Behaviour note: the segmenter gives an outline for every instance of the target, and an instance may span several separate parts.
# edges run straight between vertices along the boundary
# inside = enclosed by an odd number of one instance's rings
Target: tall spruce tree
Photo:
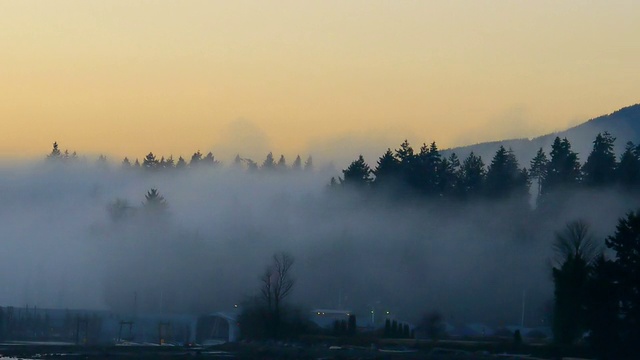
[[[541,147],[537,152],[535,156],[530,163],[530,169],[529,174],[531,178],[536,180],[538,196],[540,196],[542,191],[542,183],[545,181],[548,169],[549,159]]]
[[[300,155],[297,155],[297,156],[293,163],[291,167],[292,170],[301,170],[302,168],[302,163]]]
[[[145,156],[144,160],[142,165],[145,170],[155,170],[157,169],[159,165],[159,161],[151,151],[149,154]]]
[[[640,319],[640,210],[630,212],[618,222],[614,235],[608,237],[605,242],[607,247],[615,252],[615,282],[619,288],[619,295],[621,330],[621,339],[626,355],[640,353]]]
[[[577,153],[572,151],[570,142],[565,138],[561,140],[559,137],[556,137],[553,144],[547,169],[547,173],[542,186],[542,193],[544,194],[560,188],[568,188],[574,186],[580,182],[581,178],[581,169]]]
[[[523,195],[527,193],[528,189],[528,181],[526,173],[521,170],[512,149],[507,150],[502,146],[500,146],[493,158],[487,172],[485,187],[486,194],[490,197],[496,199],[501,199],[506,198],[514,194]]]
[[[399,180],[400,174],[400,163],[391,150],[392,149],[387,149],[387,151],[378,159],[376,168],[372,171],[375,176],[374,186],[378,187],[387,186],[391,185],[395,183]]]
[[[586,185],[594,187],[600,187],[610,185],[615,181],[616,160],[616,156],[614,152],[614,146],[615,138],[607,132],[597,134],[593,144],[593,148],[586,161],[583,167],[583,180]]]
[[[624,153],[620,156],[620,161],[616,170],[616,177],[619,184],[626,189],[632,189],[637,188],[640,183],[640,157],[636,145],[632,142],[627,142]]]
[[[486,172],[485,165],[481,157],[476,155],[472,151],[467,158],[463,162],[460,169],[458,190],[463,198],[468,198],[480,195],[482,192],[484,187]]]
[[[340,178],[340,182],[342,185],[357,188],[363,188],[368,186],[372,182],[371,173],[371,169],[366,163],[362,155],[359,155],[358,159],[354,160],[345,170],[342,170],[343,174],[343,178]]]
[[[277,169],[276,168],[276,163],[273,156],[272,152],[269,152],[266,157],[262,164],[261,169],[264,170],[269,170],[269,171]]]

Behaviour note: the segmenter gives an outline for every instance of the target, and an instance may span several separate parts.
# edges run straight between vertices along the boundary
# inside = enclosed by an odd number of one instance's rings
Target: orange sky
[[[148,152],[188,156],[196,150],[211,151],[226,160],[237,152],[257,159],[269,151],[292,158],[298,153],[330,158],[344,146],[348,156],[370,149],[396,148],[405,137],[415,143],[437,141],[441,148],[507,137],[525,137],[550,132],[640,101],[640,1],[327,1],[114,1],[52,1],[0,0],[0,158],[42,157],[56,140],[65,148],[92,156],[104,152],[116,160],[124,156],[141,157]]]

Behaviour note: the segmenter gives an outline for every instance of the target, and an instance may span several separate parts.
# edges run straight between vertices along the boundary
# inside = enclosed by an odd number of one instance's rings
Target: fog
[[[450,321],[482,321],[508,325],[520,323],[523,295],[526,301],[525,320],[528,325],[542,325],[552,296],[551,264],[553,235],[568,221],[581,218],[590,222],[596,238],[602,240],[614,231],[616,221],[638,201],[613,191],[570,193],[563,204],[544,211],[531,212],[509,201],[459,204],[435,203],[423,200],[389,201],[329,189],[327,185],[335,169],[279,173],[251,172],[233,168],[193,169],[151,174],[136,170],[108,169],[81,163],[71,165],[34,163],[26,165],[3,165],[0,172],[0,306],[36,306],[42,308],[106,309],[118,312],[163,312],[196,314],[228,310],[259,291],[259,277],[275,252],[286,251],[296,257],[293,274],[297,282],[290,301],[309,308],[348,308],[362,313],[368,309],[387,310],[408,321],[416,321],[422,313],[438,310]],[[168,202],[168,214],[145,214],[141,209],[147,190],[156,187]],[[114,220],[107,209],[116,199],[126,200],[131,207],[122,220]]]

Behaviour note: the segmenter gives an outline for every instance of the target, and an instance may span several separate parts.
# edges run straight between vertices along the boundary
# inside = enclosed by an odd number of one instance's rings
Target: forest
[[[103,307],[116,311],[130,311],[134,292],[138,311],[198,313],[224,307],[254,293],[267,255],[284,249],[296,256],[296,290],[288,300],[307,306],[335,307],[337,295],[344,307],[389,309],[417,323],[426,312],[438,310],[448,322],[481,321],[498,324],[519,323],[522,289],[529,294],[525,320],[531,326],[552,326],[556,342],[567,344],[586,339],[602,353],[636,348],[631,339],[637,338],[638,284],[637,266],[640,232],[636,211],[640,181],[640,149],[630,142],[621,154],[613,153],[615,138],[604,131],[593,140],[593,149],[582,163],[567,139],[556,138],[548,153],[541,148],[524,167],[511,150],[500,146],[488,162],[473,154],[463,159],[433,143],[416,150],[406,141],[381,155],[372,169],[360,156],[337,175],[329,170],[314,168],[311,156],[303,163],[299,155],[290,166],[282,155],[277,162],[271,153],[260,163],[239,156],[227,166],[210,154],[194,153],[189,162],[149,154],[133,164],[126,158],[116,166],[101,155],[94,166],[75,154],[60,150],[57,142],[41,166],[2,179],[8,190],[2,213],[16,218],[7,225],[8,248],[30,245],[35,250],[20,263],[9,259],[3,264],[21,270],[8,288],[22,294],[18,301],[47,306]],[[39,206],[29,210],[42,227],[21,228],[25,198]],[[55,265],[60,258],[68,260],[66,271]],[[83,298],[73,283],[82,284]]]

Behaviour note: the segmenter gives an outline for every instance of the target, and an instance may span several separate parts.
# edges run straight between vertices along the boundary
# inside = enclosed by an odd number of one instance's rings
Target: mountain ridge
[[[616,138],[615,151],[618,156],[622,153],[627,142],[631,141],[636,144],[640,144],[640,102],[636,104],[621,108],[609,114],[596,117],[562,131],[554,132],[532,138],[517,138],[485,142],[446,149],[442,152],[448,154],[454,152],[461,159],[466,158],[471,152],[482,157],[485,163],[488,164],[499,147],[511,148],[522,166],[527,166],[540,147],[548,154],[554,139],[558,137],[568,139],[572,145],[572,149],[577,152],[581,162],[585,161],[592,148],[593,141],[598,133],[607,131]]]

